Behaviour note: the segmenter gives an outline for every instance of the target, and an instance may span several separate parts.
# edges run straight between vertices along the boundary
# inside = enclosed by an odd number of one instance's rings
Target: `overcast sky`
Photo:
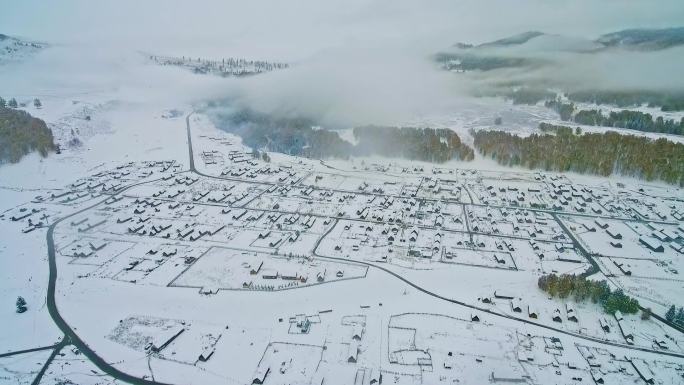
[[[252,55],[296,60],[321,50],[360,41],[371,42],[402,41],[432,49],[457,41],[479,42],[529,30],[589,37],[623,28],[676,26],[684,21],[684,0],[570,0],[443,0],[421,1],[391,0],[303,0],[293,1],[271,0],[252,0],[232,1],[220,0],[175,2],[158,0],[124,0],[112,1],[68,0],[56,1],[24,0],[14,1],[4,0],[0,17],[0,33],[62,43],[93,42],[112,45],[118,43],[145,50],[192,51],[191,54]]]

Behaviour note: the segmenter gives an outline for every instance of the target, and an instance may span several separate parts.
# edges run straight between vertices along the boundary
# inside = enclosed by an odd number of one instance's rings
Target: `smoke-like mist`
[[[271,74],[237,84],[232,94],[241,106],[281,115],[303,115],[331,125],[386,124],[401,124],[417,116],[457,114],[460,109],[469,108],[472,101],[469,96],[500,91],[502,84],[523,84],[530,87],[549,88],[565,91],[598,90],[621,91],[684,91],[684,79],[679,74],[681,61],[684,57],[684,48],[680,47],[657,51],[633,51],[618,49],[585,51],[593,44],[588,40],[553,37],[554,44],[549,40],[538,46],[536,41],[520,47],[486,51],[480,54],[504,57],[520,57],[532,59],[542,64],[537,65],[480,72],[450,73],[443,70],[431,58],[431,52],[399,44],[345,46],[323,52],[287,71]],[[568,47],[557,44],[568,42]]]
[[[463,80],[437,68],[436,64],[428,60],[429,52],[415,49],[409,52],[410,47],[392,44],[372,45],[361,42],[356,45],[349,45],[324,51],[303,62],[297,64],[288,70],[253,78],[235,85],[235,97],[240,106],[283,115],[305,115],[330,125],[383,124],[406,120],[412,117],[453,107],[453,103],[458,100],[465,85]]]

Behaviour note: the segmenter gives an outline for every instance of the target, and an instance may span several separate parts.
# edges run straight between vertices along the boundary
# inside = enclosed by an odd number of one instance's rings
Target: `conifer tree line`
[[[584,302],[589,300],[593,303],[600,304],[605,312],[609,314],[613,314],[617,311],[627,314],[633,314],[639,311],[639,304],[637,300],[628,296],[620,289],[612,291],[605,280],[601,281],[592,281],[580,276],[563,274],[559,276],[555,274],[543,275],[538,279],[538,287],[542,290],[548,293],[551,297],[566,298],[572,298],[577,302]]]
[[[441,163],[451,160],[471,161],[474,157],[474,149],[462,142],[456,133],[448,129],[381,126],[366,126],[354,127],[353,132],[357,143],[353,144],[343,139],[337,131],[322,128],[313,120],[301,117],[289,118],[276,117],[248,110],[244,110],[221,118],[228,130],[241,136],[245,144],[256,149],[264,148],[271,151],[319,159],[324,158],[347,158],[351,156],[367,156],[378,155],[382,156]]]
[[[655,140],[640,136],[620,134],[616,132],[594,133],[582,133],[582,129],[541,123],[539,127],[544,133],[522,137],[503,131],[471,131],[474,141],[474,146],[484,157],[490,157],[503,165],[562,172],[571,171],[606,176],[616,174],[652,180],[661,180],[671,184],[684,186],[684,144],[673,142],[663,138]],[[474,159],[474,149],[462,142],[456,132],[446,129],[380,126],[357,126],[352,130],[357,143],[353,144],[343,139],[337,131],[321,128],[313,120],[301,117],[285,118],[243,110],[220,118],[226,129],[241,136],[245,144],[253,148],[313,158],[347,158],[351,156],[364,156],[377,155],[440,163],[452,160],[470,161]]]
[[[457,134],[451,130],[445,129],[406,127],[374,126],[354,127],[354,135],[357,140],[356,151],[357,155],[377,155],[425,161],[437,163],[442,163],[453,159],[458,160],[470,161],[474,159],[474,150],[462,142]]]
[[[38,151],[42,157],[46,157],[48,153],[57,149],[52,132],[47,126],[43,120],[33,117],[25,111],[14,109],[16,104],[16,100],[12,99],[6,104],[12,108],[4,107],[4,103],[0,103],[0,163],[10,162],[15,163],[19,161],[23,156],[33,151]]]
[[[483,156],[492,158],[500,164],[510,166],[520,166],[532,169],[563,172],[571,171],[606,176],[616,174],[641,178],[651,181],[658,180],[684,187],[684,144],[673,142],[663,138],[655,140],[641,136],[625,135],[610,131],[602,133],[586,133],[564,126],[558,126],[542,123],[540,128],[545,134],[534,134],[523,137],[503,131],[470,131],[474,138],[474,146]]]
[[[151,55],[150,59],[161,65],[182,66],[192,67],[196,73],[204,73],[215,72],[224,76],[238,76],[251,75],[275,70],[284,69],[290,67],[287,63],[263,61],[259,60],[250,60],[242,58],[224,58],[220,60],[214,60],[202,58],[183,57],[171,57]]]
[[[661,111],[680,111],[684,110],[684,92],[678,91],[659,91],[637,90],[629,91],[575,91],[566,94],[567,98],[576,102],[590,103],[599,105],[606,104],[613,105],[621,108],[647,105],[652,108],[659,107]]]
[[[654,118],[651,114],[638,111],[628,110],[612,111],[607,114],[600,110],[577,110],[574,104],[570,103],[564,103],[559,100],[552,100],[545,102],[546,106],[557,111],[563,121],[571,121],[580,124],[592,126],[614,127],[630,129],[645,132],[668,133],[666,134],[684,135],[684,117],[679,121],[672,119],[665,120],[662,116]]]

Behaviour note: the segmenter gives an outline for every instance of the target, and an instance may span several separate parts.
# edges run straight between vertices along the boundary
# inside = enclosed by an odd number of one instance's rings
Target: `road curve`
[[[74,331],[59,313],[55,298],[57,275],[56,255],[54,241],[54,231],[57,225],[71,217],[92,209],[104,203],[103,200],[79,210],[57,220],[49,226],[46,237],[48,249],[49,277],[47,295],[47,305],[50,316],[58,327],[65,335],[65,341],[75,346],[100,370],[115,379],[136,385],[172,385],[166,383],[140,378],[121,371],[106,361],[87,345]],[[603,340],[593,337],[574,333],[559,329],[543,324],[503,314],[446,297],[428,290],[412,282],[391,270],[376,264],[360,261],[352,261],[387,273],[419,291],[435,298],[495,316],[501,317],[547,329],[552,331],[602,344],[611,345],[616,347],[646,352],[654,354],[680,358],[684,358],[684,354],[659,351]],[[194,158],[189,118],[195,112],[192,112],[186,116],[186,123],[190,172],[210,178],[223,179],[215,176],[205,174],[197,171],[194,164]],[[350,262],[348,259],[317,255],[316,251],[321,241],[335,226],[331,226],[329,230],[318,240],[312,252],[317,258]],[[117,191],[118,194],[138,185],[154,181],[150,180],[132,184]]]
[[[438,299],[454,304],[472,309],[484,313],[539,327],[559,333],[586,340],[596,343],[609,345],[621,348],[680,358],[684,358],[684,354],[669,352],[659,351],[637,346],[623,344],[586,335],[570,332],[562,329],[558,329],[545,324],[492,311],[492,310],[467,303],[443,296],[422,287],[399,274],[383,266],[373,263],[336,257],[329,257],[320,255],[316,252],[323,238],[329,234],[336,225],[337,220],[317,241],[313,249],[312,254],[317,258],[338,261],[358,263],[384,272],[400,280],[406,284],[423,293]]]
[[[590,336],[571,332],[544,324],[495,312],[491,310],[449,298],[428,290],[412,282],[400,275],[380,265],[362,261],[358,261],[342,258],[321,256],[316,252],[319,245],[323,238],[329,234],[336,225],[333,225],[319,238],[313,248],[312,253],[317,258],[349,262],[354,262],[378,269],[402,281],[412,287],[426,294],[438,299],[485,313],[523,323],[536,326],[563,334],[590,341],[622,348],[641,351],[656,354],[680,358],[684,358],[684,354],[656,350],[604,340]],[[194,155],[191,147],[189,151],[191,171],[201,176],[216,179],[228,179],[207,174],[197,171],[194,167]],[[189,118],[192,113],[186,117],[186,126],[189,146],[192,147],[191,132]],[[573,242],[587,255],[589,254],[573,236]],[[556,217],[557,213],[553,213],[554,217],[564,230],[567,230],[563,223]],[[593,259],[588,258],[594,269],[598,269],[598,267]],[[337,218],[334,223],[337,224]]]
[[[46,238],[47,238],[49,269],[49,278],[47,296],[47,305],[50,316],[58,327],[65,335],[65,339],[75,346],[96,366],[103,372],[116,379],[136,385],[168,385],[164,383],[140,378],[121,371],[110,364],[101,357],[93,350],[77,335],[60,314],[56,303],[55,294],[57,275],[55,248],[53,234],[57,225],[69,218],[94,208],[106,201],[103,200],[59,219],[49,226]],[[145,181],[130,185],[118,191],[120,193],[133,187],[150,181]]]
[[[190,121],[189,123],[190,116],[194,114],[194,110],[186,116],[185,120],[186,124],[187,138],[189,158],[189,170],[194,173],[197,173],[197,171],[194,164],[194,157],[190,127]]]

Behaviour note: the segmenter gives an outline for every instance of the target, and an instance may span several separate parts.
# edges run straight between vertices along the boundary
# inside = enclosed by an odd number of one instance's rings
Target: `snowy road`
[[[56,227],[67,219],[97,207],[106,201],[103,200],[63,217],[50,225],[47,232],[47,239],[49,267],[49,281],[47,295],[47,304],[50,315],[59,328],[65,335],[63,341],[54,346],[37,348],[29,351],[53,349],[52,358],[65,346],[71,344],[78,348],[89,360],[105,373],[119,380],[134,384],[163,384],[152,380],[133,376],[118,369],[92,349],[88,345],[66,321],[60,313],[56,303],[55,293],[58,272],[57,267],[53,234]],[[513,321],[546,329],[595,343],[671,357],[684,358],[684,354],[651,349],[614,342],[557,328],[541,323],[500,313],[492,310],[449,298],[425,288],[390,269],[375,263],[360,261],[355,262],[376,269],[392,276],[407,285],[427,295],[449,303]],[[191,112],[186,118],[187,137],[190,172],[208,178],[227,180],[232,180],[235,178],[226,178],[204,174],[195,168],[190,121]],[[316,242],[312,252],[315,257],[324,260],[349,262],[348,259],[319,255],[316,250],[322,241],[335,227],[339,218],[334,218],[335,222]],[[119,195],[134,187],[155,181],[149,180],[128,185],[119,189],[112,195]],[[591,259],[589,254],[576,239],[572,238],[573,243],[592,263],[594,270],[598,268],[595,262]],[[562,222],[556,216],[556,219],[567,233],[569,232]],[[580,214],[580,216],[596,218],[601,217],[587,214]],[[38,380],[48,365],[48,361],[37,379]],[[555,218],[555,213],[548,210],[537,210],[545,212],[551,212]],[[471,235],[479,233],[471,232],[469,228],[466,232]],[[466,205],[481,206],[472,202]],[[250,182],[252,183],[271,184],[266,182]],[[381,194],[365,193],[369,195],[383,195]]]

